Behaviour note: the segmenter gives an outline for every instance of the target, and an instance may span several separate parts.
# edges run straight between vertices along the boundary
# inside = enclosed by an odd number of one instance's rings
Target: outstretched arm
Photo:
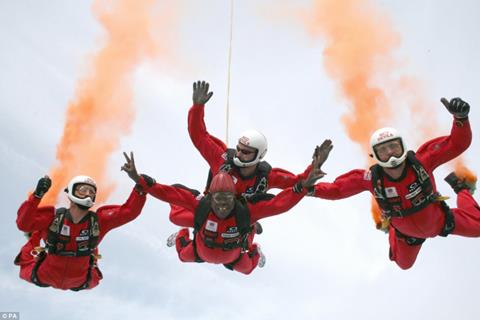
[[[269,201],[259,202],[255,204],[249,204],[251,212],[251,217],[252,221],[286,212],[294,206],[304,197],[306,193],[312,189],[316,181],[321,178],[326,174],[322,169],[322,166],[328,157],[329,154],[333,147],[331,140],[325,140],[322,145],[316,148],[313,158],[312,165],[312,169],[307,178],[299,182],[292,187],[284,190]]]
[[[106,233],[112,229],[116,228],[136,219],[140,214],[146,201],[146,194],[143,190],[148,190],[149,186],[144,178],[140,177],[137,184],[131,192],[126,202],[122,205],[109,205],[100,207],[97,211],[100,227],[102,234]]]
[[[118,227],[136,219],[140,214],[146,201],[146,194],[155,181],[147,175],[139,175],[136,168],[133,151],[131,152],[129,157],[125,152],[123,153],[126,163],[121,167],[121,171],[125,171],[128,176],[135,182],[135,186],[126,202],[122,205],[109,205],[100,207],[97,211],[97,213],[102,234],[106,233],[110,230]]]
[[[317,183],[314,187],[313,196],[330,200],[336,200],[346,198],[367,190],[372,190],[372,184],[370,172],[360,169],[356,169],[337,177],[334,182],[330,183],[324,182]]]
[[[306,178],[312,169],[311,163],[303,173],[297,175],[293,173],[283,169],[279,168],[272,168],[268,176],[268,188],[271,189],[275,188],[284,189],[291,187],[300,181]]]
[[[260,219],[280,214],[285,212],[289,210],[295,206],[307,193],[307,189],[304,188],[300,190],[293,187],[291,187],[284,190],[270,200],[266,201],[261,201],[254,204],[248,203],[248,206],[250,210],[251,218],[252,223]]]
[[[313,163],[308,165],[306,169],[303,173],[296,175],[286,170],[278,168],[273,168],[270,173],[268,177],[268,185],[269,189],[274,188],[286,189],[286,188],[294,186],[297,183],[308,178],[313,168]],[[330,140],[325,140],[322,145],[326,146],[328,142],[328,152],[330,152],[333,147]],[[312,157],[314,159],[321,147],[317,146]],[[327,159],[325,158],[323,162]]]
[[[183,207],[190,211],[194,211],[198,204],[199,200],[189,191],[181,188],[155,183],[148,191],[152,196],[160,200],[176,205]]]

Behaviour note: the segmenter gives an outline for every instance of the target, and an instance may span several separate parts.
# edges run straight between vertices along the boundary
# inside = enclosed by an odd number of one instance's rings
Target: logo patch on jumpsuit
[[[206,224],[205,229],[209,231],[216,232],[218,228],[218,223],[214,221],[208,220],[207,220]]]
[[[229,227],[226,231],[226,232],[221,234],[222,238],[234,238],[239,236],[241,234],[238,232],[238,228],[235,226],[233,227]]]
[[[388,187],[386,188],[385,189],[385,193],[387,198],[393,198],[398,197],[398,195],[397,191],[395,187]]]
[[[70,227],[68,225],[64,225],[63,224],[62,229],[60,233],[61,235],[70,236]]]

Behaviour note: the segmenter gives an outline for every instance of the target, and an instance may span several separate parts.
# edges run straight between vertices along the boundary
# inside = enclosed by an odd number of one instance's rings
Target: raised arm
[[[427,142],[420,147],[417,152],[417,156],[421,162],[432,170],[444,163],[445,163],[457,157],[465,151],[470,146],[472,138],[472,134],[468,117],[470,105],[459,98],[455,98],[450,101],[442,97],[441,101],[454,118],[452,128],[449,136],[440,137]]]
[[[222,154],[226,151],[227,147],[222,141],[208,133],[206,127],[204,120],[204,110],[205,104],[213,94],[213,92],[208,92],[209,88],[209,84],[203,81],[199,81],[193,84],[193,105],[188,114],[188,129],[190,137],[194,145],[203,157],[208,163],[213,172],[216,172],[221,164],[223,163]]]
[[[41,200],[44,195],[49,189],[51,185],[51,179],[47,176],[40,178],[34,191],[25,202],[23,202],[18,211],[16,220],[17,226],[21,231],[28,232],[45,229],[49,226],[53,219],[55,214],[55,208],[52,206],[38,207]]]

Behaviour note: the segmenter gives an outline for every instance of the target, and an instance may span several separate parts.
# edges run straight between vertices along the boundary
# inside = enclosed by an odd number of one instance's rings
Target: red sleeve
[[[184,189],[162,184],[156,183],[148,190],[149,194],[156,198],[169,203],[183,207],[190,211],[194,211],[198,204],[199,200],[189,191]]]
[[[32,195],[24,202],[23,202],[19,209],[16,221],[18,229],[25,232],[29,232],[37,230],[42,230],[49,227],[54,217],[55,213],[55,208],[52,206],[38,207],[41,200]]]
[[[126,202],[122,206],[116,205],[109,205],[100,207],[97,211],[100,227],[100,231],[104,234],[111,230],[127,223],[133,220],[139,216],[141,212],[146,201],[146,194],[142,192],[139,192],[134,188]]]
[[[269,189],[274,188],[285,189],[291,187],[296,183],[306,178],[310,172],[312,167],[310,164],[303,173],[296,175],[286,170],[278,168],[273,168],[270,172],[268,178],[268,183]]]
[[[208,133],[206,127],[204,120],[204,105],[193,105],[190,110],[188,116],[188,129],[190,137],[194,145],[203,157],[208,163],[213,173],[217,172],[219,168],[224,162],[222,155],[226,152],[227,146],[222,141]]]
[[[277,215],[283,213],[287,211],[293,207],[304,197],[306,193],[305,188],[302,192],[298,193],[293,192],[293,188],[289,188],[284,190],[277,195],[269,201],[261,201],[257,203],[253,204],[247,203],[250,210],[251,218],[252,223],[260,219],[271,216]]]
[[[448,136],[440,137],[427,142],[418,149],[416,155],[417,157],[427,169],[433,170],[437,167],[457,157],[462,153],[470,146],[472,139],[472,134],[470,125],[468,119],[462,120],[454,120],[450,135]]]
[[[356,169],[342,175],[336,178],[334,182],[330,183],[320,182],[315,185],[315,189],[314,196],[325,199],[333,200],[345,198],[349,197],[364,191],[373,189],[372,185],[371,176],[370,172],[360,169]]]

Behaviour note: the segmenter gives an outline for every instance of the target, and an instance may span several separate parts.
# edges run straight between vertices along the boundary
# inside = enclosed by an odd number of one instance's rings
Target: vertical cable
[[[234,4],[234,0],[230,0],[230,33],[229,44],[228,61],[227,82],[227,86],[226,109],[226,137],[225,142],[228,147],[229,133],[229,122],[230,104],[229,99],[230,101],[230,90],[231,68],[231,62],[232,50],[233,28],[233,24]]]

